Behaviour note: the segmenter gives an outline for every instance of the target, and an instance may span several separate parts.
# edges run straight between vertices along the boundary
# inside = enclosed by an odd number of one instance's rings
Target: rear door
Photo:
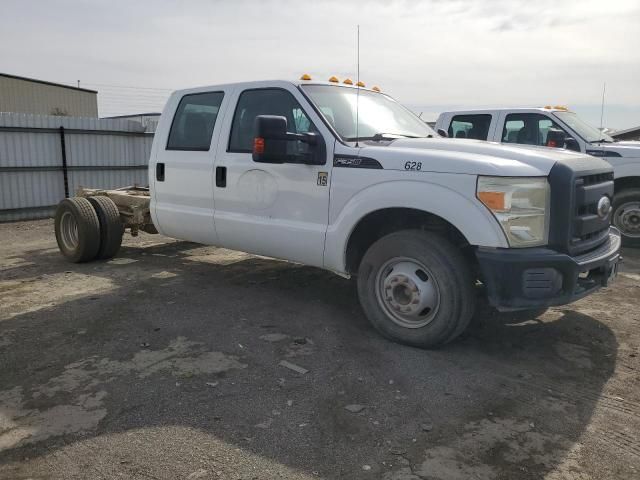
[[[225,110],[230,92],[222,88],[182,95],[171,99],[164,112],[175,111],[174,115],[162,125],[162,129],[155,134],[161,139],[167,139],[162,144],[154,145],[154,160],[151,173],[154,187],[152,199],[152,211],[154,215],[154,222],[161,233],[171,237],[207,244],[215,244],[217,240],[214,224],[214,214],[213,169],[215,152],[220,135],[221,115]]]
[[[227,115],[216,155],[215,222],[220,246],[322,267],[325,236],[328,219],[330,177],[335,140],[298,89],[282,87],[239,89],[234,100],[235,107]],[[300,133],[319,132],[327,149],[324,165],[255,163],[252,158],[255,118],[259,115],[279,115],[287,118],[289,132]],[[314,148],[300,142],[290,142],[287,148],[296,149]]]

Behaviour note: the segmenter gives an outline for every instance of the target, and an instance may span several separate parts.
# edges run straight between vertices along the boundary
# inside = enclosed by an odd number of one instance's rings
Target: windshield
[[[557,111],[552,113],[565,123],[581,137],[586,141],[591,143],[600,141],[613,142],[613,138],[605,134],[599,130],[585,122],[572,112],[559,112]]]
[[[374,139],[379,140],[385,137],[419,137],[436,136],[435,132],[410,111],[389,97],[383,94],[360,89],[358,100],[357,96],[358,89],[354,88],[323,85],[304,85],[302,87],[330,125],[334,128],[343,141],[351,141],[367,139]],[[358,114],[356,115],[356,105],[358,101]],[[359,125],[356,130],[356,117]]]

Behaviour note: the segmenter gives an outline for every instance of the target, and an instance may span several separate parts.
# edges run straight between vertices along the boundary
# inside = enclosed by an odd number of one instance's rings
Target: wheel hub
[[[640,202],[630,202],[620,206],[616,211],[613,221],[614,225],[621,230],[624,235],[632,237],[640,237]]]
[[[68,211],[63,213],[60,222],[60,227],[61,239],[66,249],[71,251],[76,249],[78,245],[78,225],[76,220],[72,213]]]
[[[377,284],[378,286],[377,297],[384,309],[394,323],[406,328],[419,328],[429,323],[436,314],[440,300],[439,289],[434,277],[426,267],[412,259],[393,259],[386,263],[379,271]]]

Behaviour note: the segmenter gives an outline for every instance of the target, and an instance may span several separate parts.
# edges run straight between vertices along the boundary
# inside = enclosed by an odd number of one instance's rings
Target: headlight
[[[550,189],[546,177],[495,177],[479,176],[477,186],[477,197],[494,215],[500,224],[506,236],[511,247],[525,247],[545,245],[548,241],[549,219],[549,205]]]

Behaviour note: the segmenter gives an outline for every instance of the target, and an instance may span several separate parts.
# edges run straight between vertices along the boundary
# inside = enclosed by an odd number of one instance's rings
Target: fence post
[[[59,131],[60,129],[60,137],[62,160],[62,165],[64,184],[64,188],[65,198],[69,198],[68,173],[66,151],[64,127],[60,125]]]

